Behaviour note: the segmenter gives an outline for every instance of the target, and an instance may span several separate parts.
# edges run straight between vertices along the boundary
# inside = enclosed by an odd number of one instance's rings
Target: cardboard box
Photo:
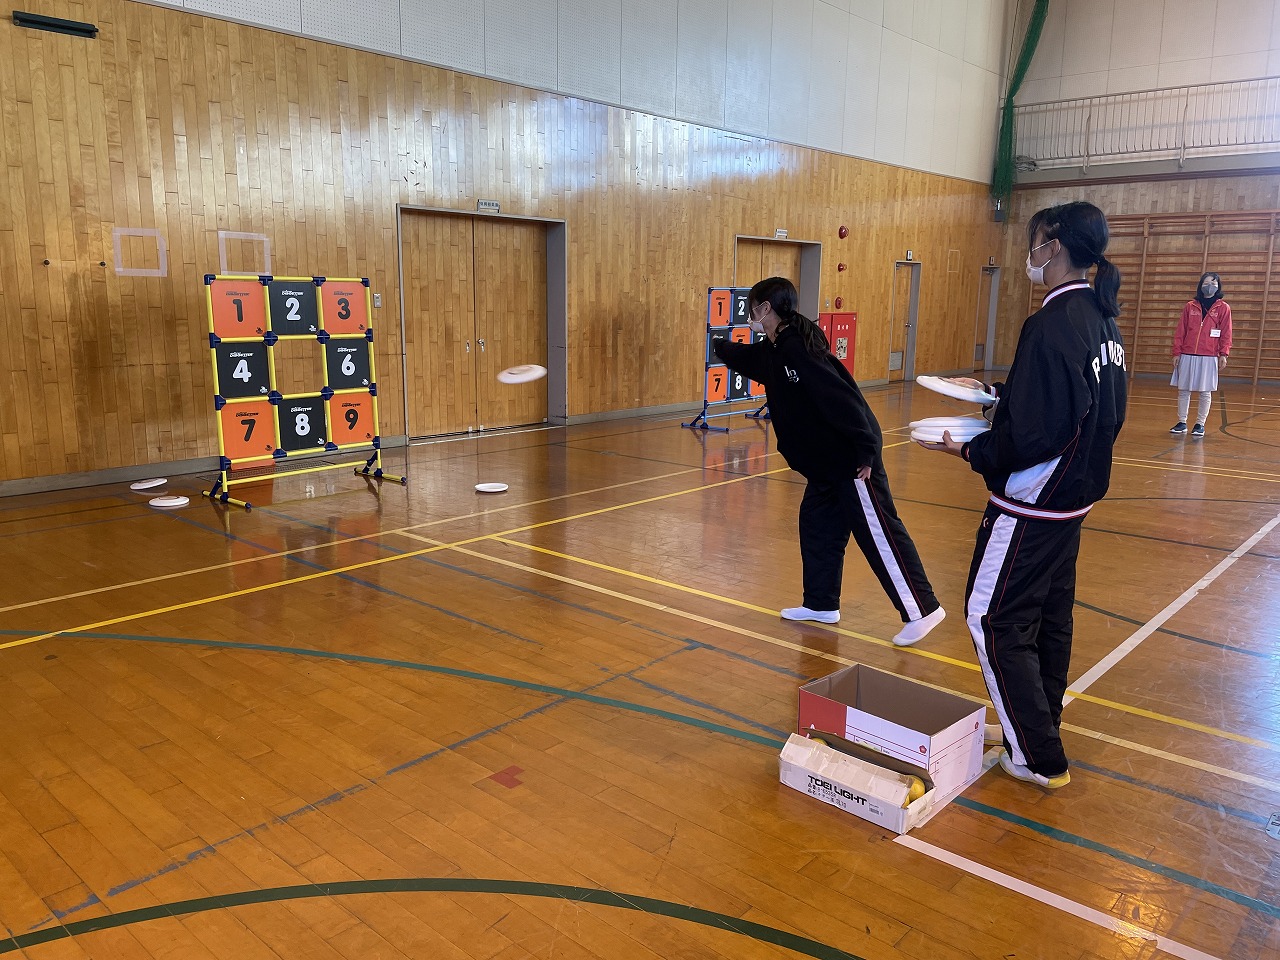
[[[905,833],[931,817],[938,793],[923,769],[868,750],[864,754],[852,755],[821,742],[792,733],[779,756],[780,782],[826,803],[900,834]],[[859,768],[883,774],[887,771],[908,776],[920,776],[925,782],[927,793],[906,806],[886,799],[865,786],[865,778],[856,775]]]
[[[812,731],[834,735],[926,770],[936,788],[935,809],[945,805],[978,777],[982,770],[984,706],[901,677],[860,664],[856,664],[803,686],[799,689],[797,730],[802,736]]]

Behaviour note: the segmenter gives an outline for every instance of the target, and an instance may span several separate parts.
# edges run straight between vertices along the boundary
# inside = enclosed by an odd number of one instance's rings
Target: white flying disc
[[[972,417],[933,417],[911,422],[909,426],[913,429],[919,427],[933,428],[931,427],[944,428],[954,427],[963,428],[970,428],[977,424],[986,430],[990,427],[984,419]]]
[[[917,383],[933,391],[949,397],[955,399],[988,404],[995,403],[997,399],[995,395],[977,388],[962,385],[949,378],[922,375],[916,378]]]
[[[165,508],[174,508],[184,506],[190,502],[188,497],[179,495],[177,496],[165,496],[153,498],[149,502],[151,506]]]
[[[931,443],[943,442],[943,433],[949,433],[952,440],[963,443],[971,440],[983,433],[987,432],[987,426],[977,428],[937,427],[920,427],[913,429],[911,436],[913,440]]]
[[[497,374],[497,379],[501,382],[511,384],[530,382],[541,378],[547,374],[547,368],[534,364],[523,364],[506,369]]]
[[[167,478],[153,478],[138,481],[131,484],[130,489],[135,491],[139,491],[148,489],[162,485],[167,482]]]
[[[508,485],[504,483],[490,482],[486,483],[479,483],[475,485],[475,491],[485,493],[498,493],[508,491]]]

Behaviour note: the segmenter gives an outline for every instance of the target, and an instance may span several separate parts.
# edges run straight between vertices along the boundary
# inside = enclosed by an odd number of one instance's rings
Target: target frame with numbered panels
[[[365,278],[285,277],[204,275],[219,454],[219,477],[210,490],[201,492],[215,501],[251,508],[248,502],[231,497],[230,490],[237,483],[261,482],[263,476],[236,476],[236,471],[275,465],[268,479],[352,466],[359,476],[405,483],[407,478],[386,473],[382,465],[370,282]],[[316,376],[319,385],[315,391],[285,395],[279,392],[274,347],[282,341],[309,339],[317,342]],[[356,461],[316,464],[314,455],[358,451],[369,452]]]
[[[753,401],[759,408],[745,415],[757,419],[768,419],[764,385],[732,371],[715,356],[713,347],[716,340],[727,339],[741,343],[751,343],[756,337],[750,329],[747,307],[749,288],[727,288],[713,287],[708,289],[708,302],[704,367],[704,402],[702,411],[690,422],[680,424],[685,428],[729,432],[727,427],[713,426],[708,420],[744,411],[735,409],[709,413],[711,407],[728,406],[744,401]]]

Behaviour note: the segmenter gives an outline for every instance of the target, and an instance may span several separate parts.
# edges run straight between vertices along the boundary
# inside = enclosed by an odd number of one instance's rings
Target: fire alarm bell
[[[843,301],[842,297],[836,296],[834,303],[836,309],[841,309],[843,305]]]
[[[838,272],[844,272],[847,268],[847,264],[842,262],[837,265]]]
[[[849,232],[847,226],[841,225],[838,230],[838,234],[841,239],[847,238]]]

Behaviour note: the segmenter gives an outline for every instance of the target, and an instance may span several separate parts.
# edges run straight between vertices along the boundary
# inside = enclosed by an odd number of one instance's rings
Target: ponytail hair
[[[771,277],[757,283],[751,288],[748,299],[749,309],[760,303],[768,302],[773,312],[778,316],[781,325],[794,327],[800,334],[809,353],[821,359],[831,352],[829,342],[817,324],[797,311],[798,294],[792,282],[784,277]]]
[[[1040,210],[1031,217],[1027,228],[1029,245],[1034,245],[1037,234],[1041,234],[1044,241],[1056,239],[1067,252],[1074,269],[1085,269],[1097,265],[1094,288],[1103,314],[1112,319],[1118,316],[1121,308],[1118,298],[1122,278],[1119,269],[1104,256],[1109,242],[1109,230],[1105,216],[1099,208],[1086,201],[1075,201]]]

